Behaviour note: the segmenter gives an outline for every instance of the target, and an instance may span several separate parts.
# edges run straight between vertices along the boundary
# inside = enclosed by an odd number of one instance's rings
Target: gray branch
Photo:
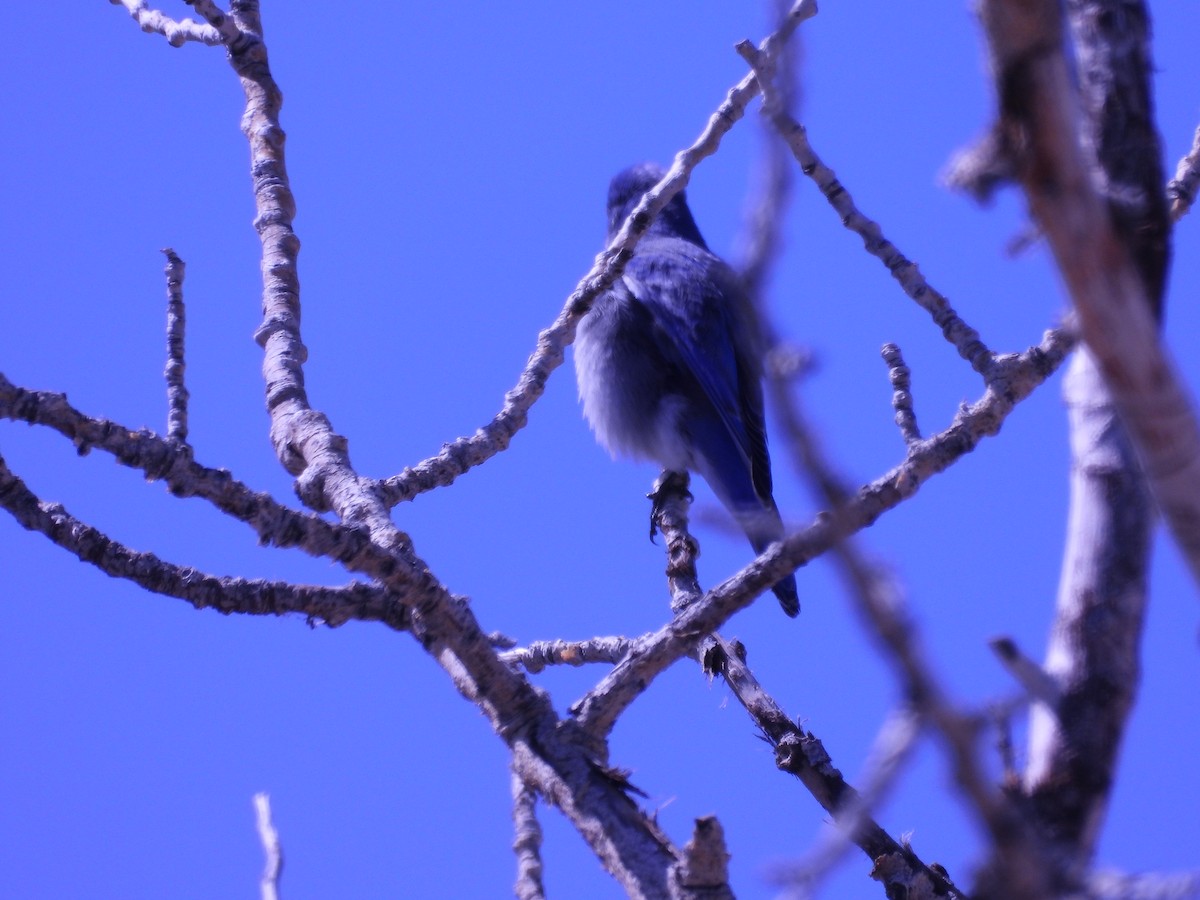
[[[1023,186],[1033,215],[1048,239],[1069,288],[1086,345],[1073,362],[1064,385],[1070,423],[1072,464],[1069,527],[1055,616],[1044,669],[1059,693],[1058,703],[1033,705],[1025,786],[1034,819],[1059,859],[1060,877],[1069,883],[1090,861],[1111,790],[1121,736],[1136,694],[1153,514],[1143,471],[1195,576],[1200,578],[1200,427],[1157,334],[1168,256],[1170,231],[1159,142],[1151,104],[1148,12],[1140,0],[1075,0],[1065,5],[1075,44],[1077,80],[1066,56],[1064,8],[1055,2],[1016,3],[989,0],[982,7],[1000,103],[997,144]]]
[[[910,847],[898,843],[874,821],[858,793],[845,781],[819,740],[790,719],[763,688],[748,668],[737,647],[717,636],[715,649],[705,664],[723,676],[733,692],[775,749],[777,767],[798,777],[823,808],[845,827],[853,840],[874,863],[872,876],[887,885],[891,897],[893,888],[908,892],[897,896],[963,897],[943,873],[933,870],[919,859]]]
[[[511,665],[521,666],[531,673],[536,673],[552,665],[569,665],[578,667],[588,663],[617,663],[628,653],[632,641],[624,637],[599,637],[581,641],[570,641],[558,640],[533,642],[526,647],[515,648],[501,653],[501,659]]]
[[[876,737],[866,761],[862,787],[856,796],[843,802],[835,814],[835,826],[821,842],[800,861],[777,869],[773,879],[791,893],[803,898],[815,896],[819,887],[854,845],[855,836],[865,829],[870,830],[872,813],[895,782],[903,766],[909,758],[920,734],[920,720],[911,709],[903,708],[890,713]],[[910,884],[917,874],[913,871],[905,882]]]
[[[150,591],[186,600],[196,609],[214,609],[224,614],[272,615],[301,614],[336,627],[350,620],[379,621],[396,630],[407,630],[407,611],[389,597],[386,590],[357,582],[336,588],[232,577],[220,577],[160,560],[155,554],[132,550],[69,514],[60,504],[41,502],[9,468],[0,456],[0,508],[6,509],[23,528],[41,533],[61,547],[110,576],[128,580]]]
[[[845,782],[816,737],[794,725],[748,669],[744,646],[714,633],[703,638],[695,655],[707,675],[722,675],[741,704],[775,748],[778,768],[798,776],[806,788],[846,831],[847,839],[860,846],[876,866],[873,875],[885,883],[890,891],[901,887],[915,891],[909,896],[921,896],[920,889],[931,890],[937,896],[959,896],[946,879],[923,864],[909,848],[902,847],[868,816],[871,798],[862,798]],[[684,480],[667,480],[657,501],[672,512],[659,518],[668,546],[684,547],[691,558],[681,564],[693,573],[698,547],[688,530],[688,510],[691,499]],[[721,827],[713,820],[710,827],[698,819],[694,843],[703,847],[702,834],[714,842],[709,850],[712,860],[709,884],[713,896],[722,897],[716,876],[724,873],[724,846],[712,833]],[[689,608],[696,596],[684,603],[673,603],[677,610]],[[700,590],[692,576],[684,591]],[[915,736],[916,722],[909,718],[910,731]],[[882,790],[882,784],[875,784],[872,792]],[[668,571],[679,563],[673,557]],[[911,745],[911,737],[897,742]],[[794,748],[803,745],[806,749],[800,754]],[[904,751],[894,749],[893,759]],[[894,771],[895,763],[883,766]],[[678,597],[673,583],[672,596]]]
[[[906,444],[910,446],[920,441],[920,433],[913,407],[913,400],[911,392],[911,373],[903,358],[900,348],[895,344],[889,343],[882,346],[881,355],[888,367],[889,380],[893,388],[892,403],[895,421]]]

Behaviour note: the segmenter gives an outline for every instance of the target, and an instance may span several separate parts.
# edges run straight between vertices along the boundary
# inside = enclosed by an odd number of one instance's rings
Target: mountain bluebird
[[[707,248],[681,191],[666,205],[637,246],[620,279],[600,297],[579,324],[575,348],[577,380],[584,413],[600,444],[612,453],[656,461],[668,471],[700,473],[745,532],[757,553],[782,536],[782,523],[772,495],[772,478],[764,428],[761,362],[753,313],[737,274]],[[607,209],[609,242],[641,198],[666,174],[659,166],[644,163],[619,173],[610,184]],[[772,587],[786,614],[793,617],[800,611],[795,578],[790,574]]]

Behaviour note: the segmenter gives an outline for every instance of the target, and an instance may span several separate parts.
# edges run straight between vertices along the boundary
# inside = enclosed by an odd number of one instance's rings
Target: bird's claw
[[[654,482],[651,492],[646,495],[652,502],[649,536],[652,543],[662,527],[662,521],[668,501],[673,497],[683,496],[689,504],[693,498],[689,490],[690,481],[688,473],[665,470]]]

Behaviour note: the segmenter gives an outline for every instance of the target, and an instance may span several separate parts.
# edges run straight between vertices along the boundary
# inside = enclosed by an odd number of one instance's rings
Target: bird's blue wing
[[[770,506],[772,487],[763,416],[760,363],[754,324],[743,291],[734,273],[718,257],[688,242],[670,239],[644,240],[625,271],[625,285],[651,312],[660,350],[697,387],[710,416],[698,411],[692,427],[707,431],[705,443],[713,456],[712,463],[724,469],[736,460],[724,458],[735,454],[742,470],[749,476],[755,498],[745,496],[733,498],[742,505],[753,499]]]

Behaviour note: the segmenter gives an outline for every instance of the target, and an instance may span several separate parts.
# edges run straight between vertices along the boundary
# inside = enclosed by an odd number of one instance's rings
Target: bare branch
[[[71,406],[63,394],[31,391],[16,387],[0,374],[0,417],[46,426],[69,438],[81,455],[97,447],[113,455],[120,464],[142,471],[148,480],[163,480],[173,495],[180,497],[201,496],[225,513],[252,526],[260,542],[282,548],[297,547],[314,556],[331,558],[375,578],[385,571],[397,586],[407,571],[391,573],[386,553],[375,552],[360,530],[331,523],[315,515],[294,511],[234,479],[228,471],[204,467],[193,460],[190,448],[171,442],[148,431],[132,431],[110,420],[88,417]]]
[[[607,749],[575,728],[563,729],[548,700],[518,672],[501,661],[465,603],[450,594],[414,552],[409,537],[394,527],[377,483],[359,478],[350,466],[346,442],[308,402],[301,369],[306,353],[299,331],[298,241],[292,229],[295,207],[284,164],[284,134],[279,124],[280,92],[271,75],[258,26],[256,4],[247,0],[234,4],[234,22],[209,2],[195,1],[197,9],[226,36],[229,57],[247,95],[243,129],[250,144],[258,229],[263,247],[263,322],[256,335],[263,347],[272,440],[281,461],[297,478],[296,491],[313,510],[335,512],[347,526],[332,532],[357,537],[356,553],[336,557],[350,569],[376,577],[404,603],[411,604],[412,630],[426,651],[443,666],[460,692],[483,711],[496,731],[513,749],[514,763],[524,781],[563,810],[603,863],[632,896],[657,896],[664,893],[669,870],[679,856],[670,843],[626,796],[629,785],[601,763]],[[746,78],[714,116],[699,146],[680,154],[663,188],[682,189],[685,169],[711,150],[738,118],[752,94],[753,78]],[[635,225],[631,225],[601,257],[628,257]],[[23,411],[30,406],[28,392],[5,392],[6,382],[0,382],[0,410],[7,398]],[[562,316],[567,340],[587,307],[568,305]],[[168,450],[163,461],[182,468],[191,462]],[[665,203],[668,195],[651,193],[643,204]],[[814,4],[802,1],[795,9],[808,15]],[[139,448],[159,440],[139,434]],[[545,367],[545,375],[562,359],[561,343],[554,364]],[[796,14],[789,20],[791,28],[804,16]],[[620,268],[608,268],[608,277],[615,278]]]
[[[872,876],[888,885],[895,884],[917,892],[901,896],[923,896],[919,891],[921,885],[935,896],[954,897],[962,896],[944,875],[927,867],[911,849],[896,842],[870,816],[856,791],[847,784],[818,739],[795,724],[765,691],[746,665],[738,646],[716,636],[716,650],[706,664],[724,677],[731,690],[775,748],[777,767],[799,778],[811,794],[841,825],[844,821],[852,839],[876,865]]]
[[[1115,771],[1120,739],[1136,696],[1140,670],[1140,646],[1147,599],[1150,550],[1155,518],[1144,478],[1091,354],[1082,349],[1071,362],[1063,388],[1069,422],[1071,459],[1068,527],[1055,613],[1044,664],[1047,679],[1056,686],[1057,704],[1036,703],[1031,710],[1025,786],[1047,834],[1081,859],[1088,858],[1099,831]]]
[[[171,46],[178,47],[189,41],[204,43],[210,45],[220,45],[223,41],[221,34],[210,25],[198,23],[188,17],[178,22],[158,10],[148,6],[146,0],[109,0],[115,5],[123,5],[144,32],[163,35]]]
[[[909,710],[898,710],[889,715],[869,751],[862,791],[845,799],[835,813],[833,829],[826,832],[826,837],[801,861],[776,867],[771,879],[792,894],[802,897],[815,897],[820,885],[843,859],[856,841],[856,836],[880,827],[871,820],[871,815],[893,783],[910,755],[920,733],[920,720]],[[915,879],[916,871],[910,871],[905,880],[909,884]],[[880,871],[899,872],[903,867],[892,866]],[[932,884],[934,878],[926,876]]]
[[[881,354],[889,369],[889,379],[893,389],[892,405],[895,413],[894,419],[906,444],[911,445],[920,440],[920,434],[916,419],[911,392],[911,373],[903,358],[900,348],[896,344],[888,343],[882,349]]]
[[[631,897],[655,898],[668,896],[668,874],[680,853],[652,819],[644,815],[630,796],[630,784],[600,761],[604,748],[593,743],[572,726],[543,717],[515,735],[510,743],[514,775],[560,810],[574,824],[603,865]]]
[[[1200,576],[1200,429],[1186,392],[1158,338],[1170,236],[1160,143],[1153,120],[1148,10],[1139,0],[1076,0],[1065,7],[1075,40],[1075,66],[1065,56],[1063,6],[1052,2],[1009,3],[992,0],[982,6],[1000,104],[997,132],[1025,191],[1032,214],[1048,238],[1072,297],[1086,349],[1075,357],[1064,384],[1071,434],[1072,468],[1068,539],[1045,669],[1060,694],[1057,704],[1035,704],[1031,712],[1025,789],[1041,832],[1061,858],[1063,872],[1080,870],[1090,861],[1110,794],[1120,742],[1137,691],[1153,516],[1144,474],[1197,580]]]
[[[167,384],[168,408],[167,438],[186,444],[188,434],[187,407],[189,395],[184,381],[185,365],[185,331],[186,321],[183,294],[183,284],[186,266],[183,260],[176,255],[173,249],[165,248],[164,252],[168,261],[165,270],[168,292],[167,333],[167,346],[168,358],[164,374]]]
[[[335,627],[351,620],[380,621],[397,630],[408,630],[408,612],[379,587],[357,583],[334,588],[230,577],[219,577],[167,562],[150,553],[134,551],[70,515],[60,504],[41,502],[11,470],[0,456],[0,508],[6,509],[24,528],[44,534],[56,544],[109,575],[130,581],[153,592],[186,600],[196,609],[212,608],[224,614],[275,615],[298,613]]]
[[[840,217],[844,226],[861,237],[866,250],[884,264],[908,296],[929,313],[962,358],[968,361],[976,372],[987,377],[993,364],[993,357],[975,330],[966,325],[953,309],[946,298],[929,285],[917,267],[883,236],[881,227],[860,213],[846,188],[838,181],[833,171],[823,164],[808,142],[806,131],[787,111],[774,95],[774,86],[768,82],[764,87],[764,110],[790,148],[805,175],[811,178]],[[738,51],[756,72],[769,63],[748,41],[737,44]]]
[[[958,785],[989,832],[998,856],[1004,861],[993,873],[996,896],[1051,897],[1048,871],[1035,840],[1015,806],[997,791],[977,757],[977,723],[954,707],[947,698],[931,668],[925,662],[926,656],[902,598],[889,581],[871,577],[867,571],[868,580],[851,593],[860,613],[872,627],[876,635],[890,655],[905,688],[905,694],[918,714],[933,725],[942,738]]]
[[[273,823],[272,818],[269,797],[265,792],[255,793],[253,798],[256,811],[256,823],[265,858],[264,870],[260,880],[260,892],[261,900],[279,900],[279,884],[283,867],[283,855],[278,833]]]
[[[255,494],[222,471],[205,469],[192,461],[189,451],[146,432],[131,432],[107,421],[89,419],[70,407],[61,395],[31,392],[16,388],[0,375],[0,416],[48,425],[70,437],[81,448],[99,446],[113,453],[121,462],[166,480],[176,494],[204,496],[224,511],[252,525],[263,538],[280,547],[294,546],[337,560],[350,569],[378,579],[388,589],[386,610],[406,625],[447,672],[460,692],[485,712],[499,736],[514,747],[536,732],[539,752],[522,755],[524,780],[544,795],[555,800],[616,878],[632,893],[637,885],[662,886],[676,858],[673,847],[625,795],[625,787],[593,764],[604,752],[594,742],[565,738],[547,698],[499,658],[467,606],[438,583],[428,570],[411,571],[359,530],[331,524],[318,517],[287,510],[264,494]],[[600,832],[591,826],[597,816],[606,817],[612,827]]]
[[[541,856],[542,832],[536,816],[536,795],[514,771],[511,780],[513,803],[514,836],[513,849],[517,858],[517,878],[514,889],[518,900],[543,900],[545,894],[542,879],[542,863]]]
[[[822,806],[833,814],[850,839],[859,844],[874,862],[882,854],[900,853],[900,859],[918,862],[916,869],[906,862],[892,863],[884,880],[912,886],[923,866],[909,850],[908,856],[878,825],[869,819],[867,806],[886,784],[918,731],[915,716],[906,717],[907,729],[898,720],[888,731],[887,753],[881,753],[876,765],[887,773],[873,783],[871,797],[861,799],[842,779],[816,738],[793,725],[745,665],[745,646],[714,633],[703,638],[695,655],[708,676],[722,674],[738,699],[776,749],[778,766],[797,775]],[[686,481],[662,479],[661,493],[670,495],[659,500],[672,510],[659,518],[668,546],[677,543],[695,551],[696,546],[687,529],[687,513],[691,498],[686,489]],[[716,821],[709,825],[698,819],[694,845],[704,846],[703,837],[712,843],[713,864],[721,870],[701,880],[724,884],[725,852]],[[811,752],[799,755],[784,750],[782,743],[806,742],[810,751],[818,751],[823,760],[817,765]],[[789,768],[781,762],[785,757],[793,762],[814,763],[810,767]],[[696,597],[685,597],[685,602],[676,605],[676,613],[689,607]],[[685,591],[699,591],[693,574]],[[936,878],[923,880],[923,885],[938,885]],[[715,896],[725,896],[718,889]]]
[[[521,666],[531,673],[538,673],[547,666],[565,664],[577,667],[589,663],[617,663],[628,653],[631,641],[624,637],[599,637],[581,641],[568,641],[558,640],[534,642],[527,647],[509,650],[500,654],[502,660],[510,665]]]

